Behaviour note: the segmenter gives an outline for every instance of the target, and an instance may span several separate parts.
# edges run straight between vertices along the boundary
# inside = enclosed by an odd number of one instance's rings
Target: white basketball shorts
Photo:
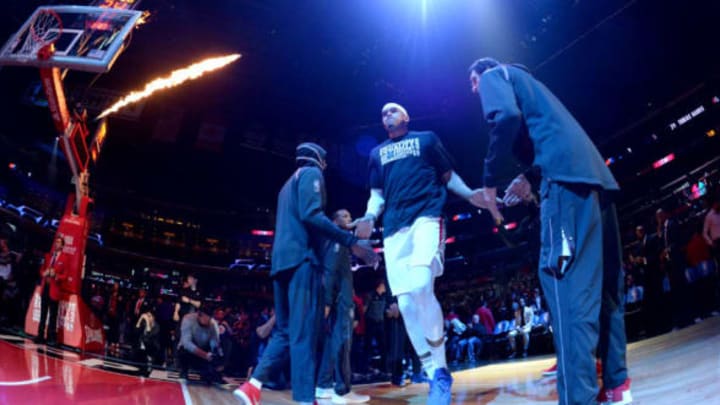
[[[420,217],[409,227],[402,228],[392,235],[384,239],[384,254],[389,286],[394,296],[406,293],[420,287],[423,280],[413,276],[413,269],[420,266],[430,267],[434,277],[440,277],[443,273],[445,242],[445,228],[442,218],[432,217]]]

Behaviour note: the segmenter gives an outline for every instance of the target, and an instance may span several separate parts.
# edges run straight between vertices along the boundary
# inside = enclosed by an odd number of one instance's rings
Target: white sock
[[[423,369],[431,380],[434,376],[435,371],[439,368],[435,362],[432,353],[430,351],[419,357],[423,368]]]
[[[254,386],[258,389],[261,390],[262,388],[262,382],[261,382],[254,378],[251,378],[249,382],[250,384]]]

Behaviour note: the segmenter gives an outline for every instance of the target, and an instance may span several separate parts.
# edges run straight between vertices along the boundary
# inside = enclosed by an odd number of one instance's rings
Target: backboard
[[[90,72],[107,72],[125,47],[129,36],[142,16],[142,11],[84,6],[42,6],[37,9],[23,25],[7,42],[0,51],[0,65],[21,65],[41,67],[57,67]],[[54,50],[49,57],[40,57],[38,53],[52,43]]]

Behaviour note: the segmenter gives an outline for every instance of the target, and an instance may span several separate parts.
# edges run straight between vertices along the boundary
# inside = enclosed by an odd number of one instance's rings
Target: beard
[[[393,119],[386,121],[384,124],[385,128],[389,131],[398,129],[402,127],[403,123],[404,122],[400,119]]]

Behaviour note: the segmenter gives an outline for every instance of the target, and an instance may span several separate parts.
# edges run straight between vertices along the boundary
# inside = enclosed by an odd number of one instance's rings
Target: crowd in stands
[[[147,371],[151,368],[176,369],[183,375],[189,369],[203,368],[190,353],[199,346],[187,337],[202,334],[205,326],[217,330],[217,335],[204,336],[200,341],[209,344],[201,350],[213,372],[207,378],[214,381],[220,375],[246,377],[257,363],[272,333],[274,323],[271,284],[267,275],[228,278],[226,274],[205,274],[183,271],[172,277],[182,276],[182,285],[172,285],[169,279],[87,278],[83,288],[84,299],[105,325],[107,341],[106,355],[128,361]],[[626,325],[630,339],[650,336],[689,325],[718,314],[720,299],[717,268],[720,236],[720,203],[708,197],[703,206],[656,209],[653,218],[631,224],[634,234],[625,246],[625,283]],[[528,262],[502,277],[470,275],[481,281],[458,287],[451,277],[438,280],[437,291],[446,319],[447,357],[453,367],[469,367],[480,363],[553,352],[548,309],[541,291],[534,264]],[[404,385],[407,377],[415,382],[424,381],[419,361],[411,349],[397,305],[380,272],[357,271],[356,281],[355,308],[352,354],[353,378],[359,382],[388,379],[395,385]],[[0,239],[0,325],[21,331],[31,292],[38,281],[43,249],[35,240],[21,247],[12,246],[21,230],[12,224],[5,224]],[[99,271],[105,264],[90,255],[88,267]],[[280,374],[269,386],[284,387],[288,378]],[[126,257],[127,262],[141,259]],[[142,262],[132,267],[143,268]]]

